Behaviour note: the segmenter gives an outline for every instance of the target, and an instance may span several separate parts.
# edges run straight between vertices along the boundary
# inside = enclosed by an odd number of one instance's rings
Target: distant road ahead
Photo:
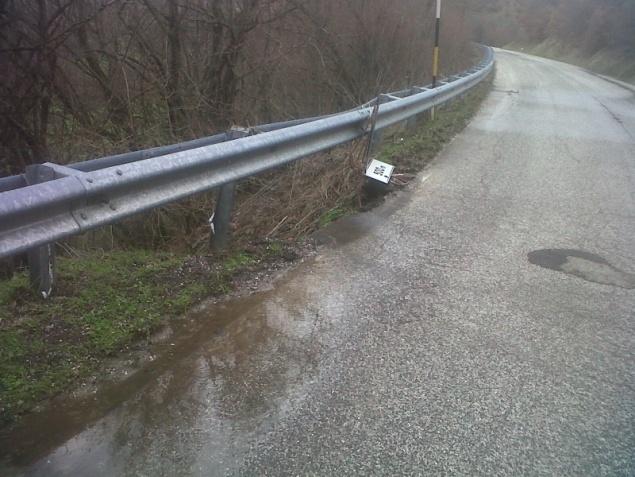
[[[232,318],[218,330],[177,348],[172,363],[146,386],[131,390],[105,416],[86,421],[86,428],[24,468],[33,475],[584,475],[635,475],[635,156],[635,99],[630,91],[568,65],[499,50],[495,88],[474,121],[406,191],[375,211],[338,223],[327,232],[339,244],[302,265],[270,290],[234,304],[208,310],[211,320]]]

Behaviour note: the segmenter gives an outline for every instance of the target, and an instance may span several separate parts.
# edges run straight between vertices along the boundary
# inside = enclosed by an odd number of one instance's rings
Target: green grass
[[[251,254],[244,252],[239,252],[225,260],[224,267],[227,272],[232,272],[244,267],[252,265],[257,261]]]
[[[331,223],[344,216],[349,214],[355,210],[352,207],[341,204],[327,211],[320,216],[319,223],[320,227],[323,227]]]
[[[283,245],[279,242],[275,241],[271,242],[268,242],[268,243],[265,249],[265,253],[269,256],[278,256],[283,253],[284,249]]]
[[[103,359],[146,337],[161,324],[182,314],[203,298],[231,291],[233,277],[261,260],[275,258],[285,251],[281,244],[273,242],[254,253],[239,252],[207,267],[192,265],[192,257],[144,250],[110,252],[106,254],[86,253],[80,258],[58,258],[56,291],[49,300],[44,301],[36,297],[28,287],[28,277],[24,271],[9,280],[0,281],[0,424],[10,422],[40,400],[68,388],[72,382],[96,370]]]

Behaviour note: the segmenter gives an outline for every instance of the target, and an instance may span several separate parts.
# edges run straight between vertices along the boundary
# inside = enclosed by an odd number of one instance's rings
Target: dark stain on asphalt
[[[549,269],[569,274],[591,282],[618,287],[626,289],[635,289],[635,274],[625,272],[612,265],[605,259],[595,254],[579,250],[567,249],[543,249],[528,253],[528,258],[530,263]]]

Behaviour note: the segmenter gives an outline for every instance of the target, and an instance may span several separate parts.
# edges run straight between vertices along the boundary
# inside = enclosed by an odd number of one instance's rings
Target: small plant
[[[350,213],[352,209],[347,207],[341,206],[337,206],[326,212],[321,216],[319,221],[320,227],[323,227]]]
[[[255,263],[256,259],[251,255],[245,252],[240,252],[225,260],[224,267],[227,272],[232,272],[237,270],[237,269],[246,267]]]

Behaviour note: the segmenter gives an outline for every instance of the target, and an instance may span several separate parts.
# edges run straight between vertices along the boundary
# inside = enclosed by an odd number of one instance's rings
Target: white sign
[[[388,184],[394,170],[394,166],[377,160],[373,159],[370,164],[366,171],[366,176],[377,180],[386,184]]]

